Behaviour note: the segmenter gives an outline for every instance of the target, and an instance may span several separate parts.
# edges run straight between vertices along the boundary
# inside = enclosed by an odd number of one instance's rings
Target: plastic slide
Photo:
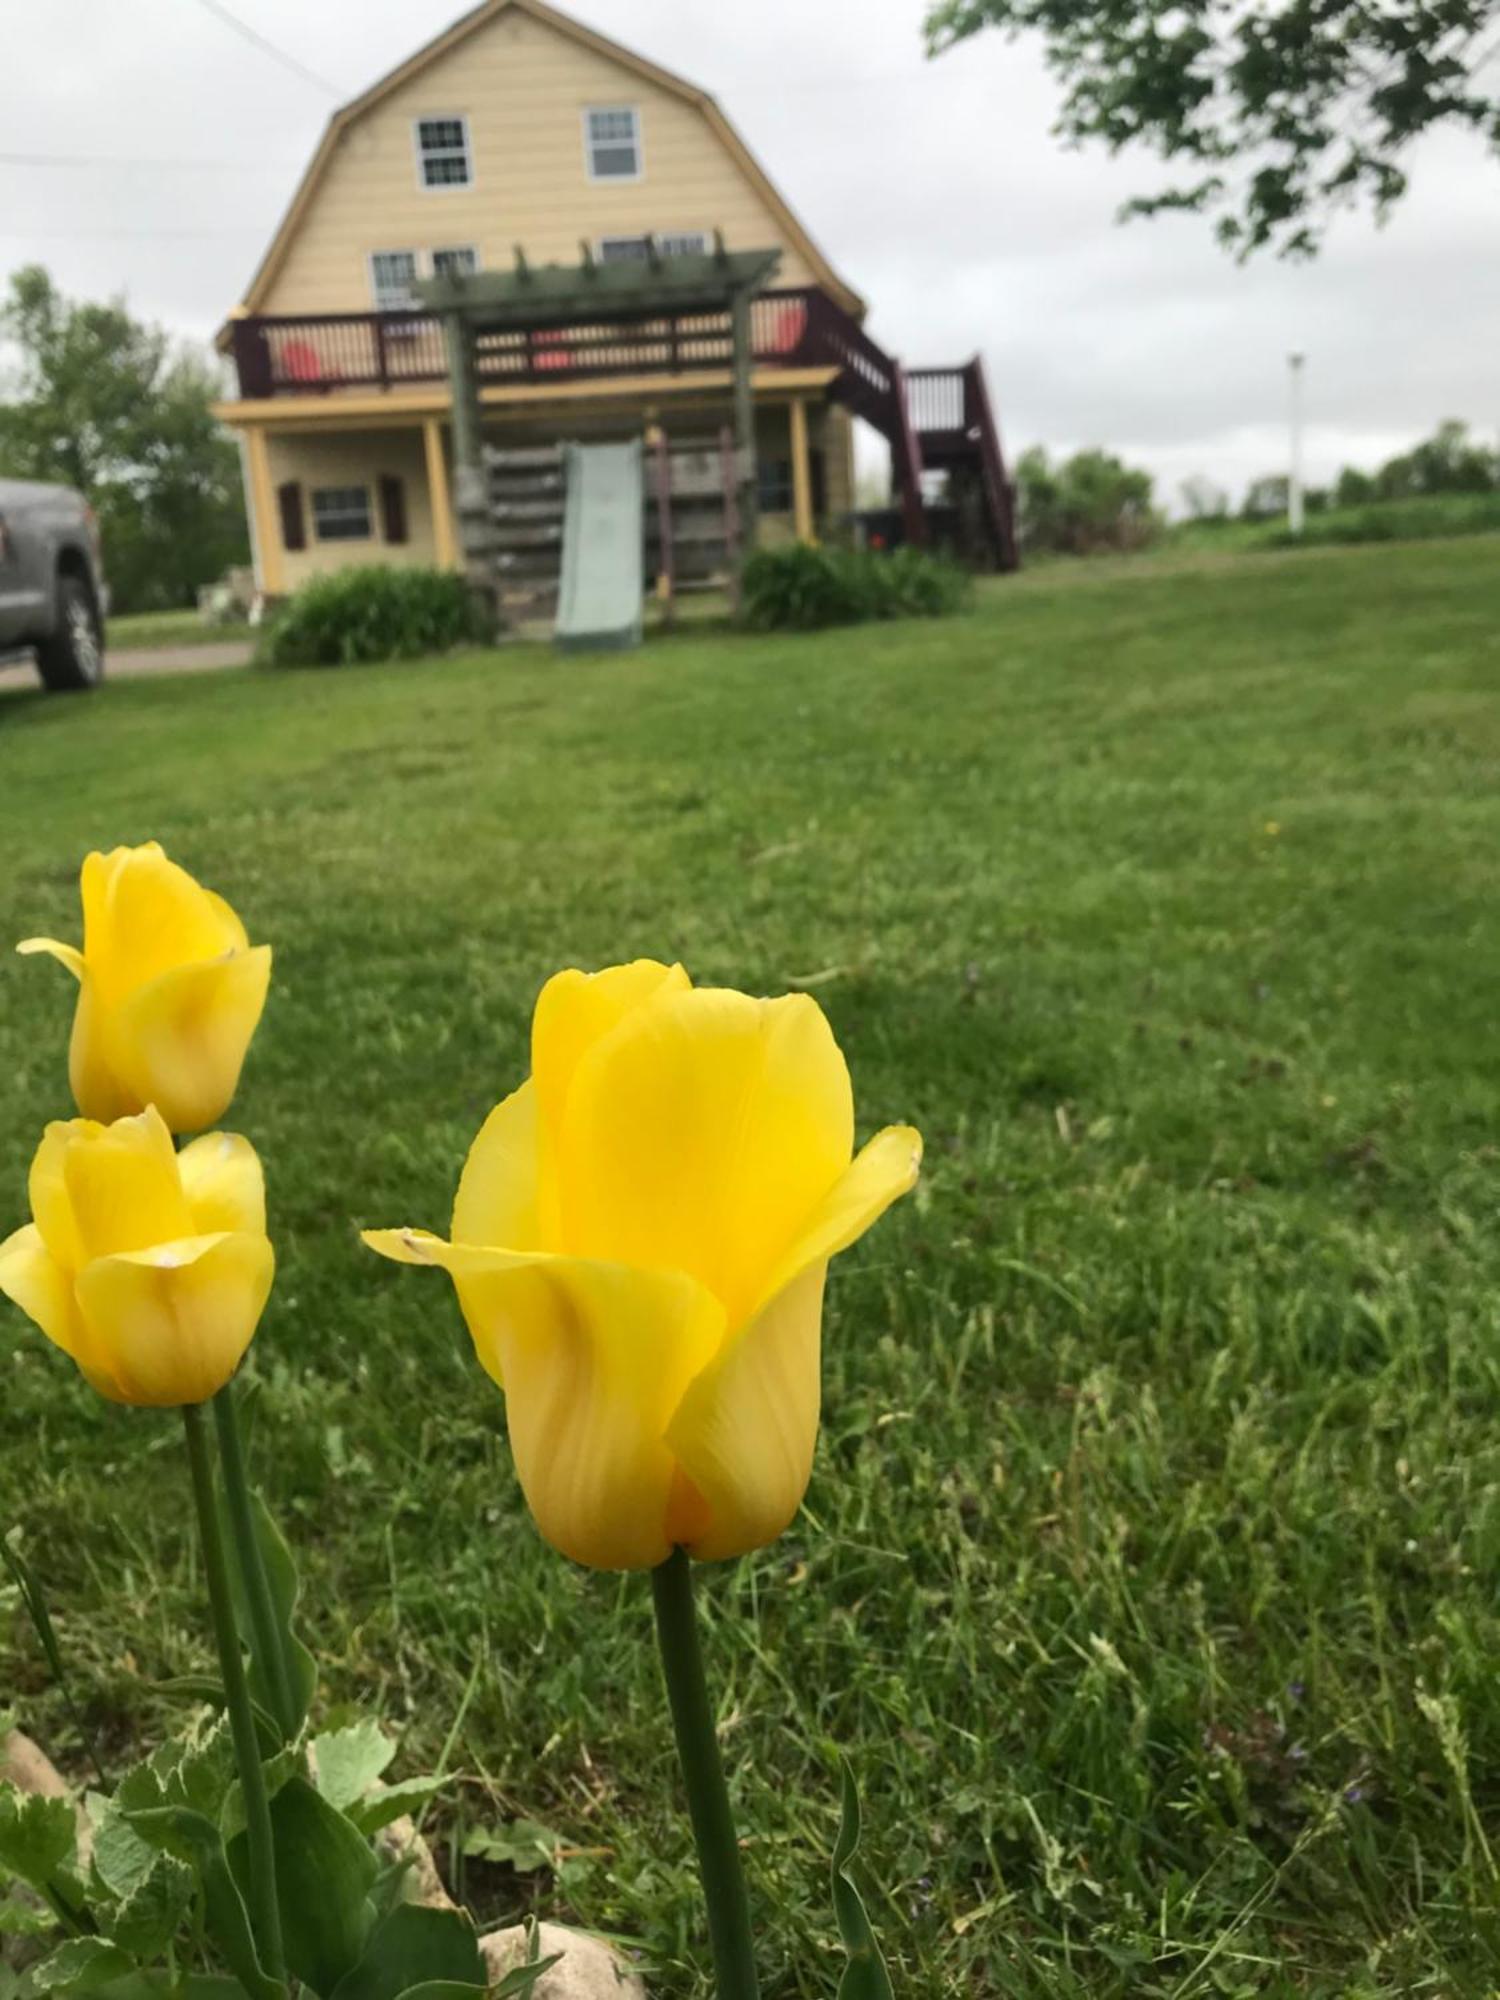
[[[555,645],[566,651],[625,649],[641,644],[643,597],[643,479],[641,442],[614,445],[566,446],[566,492],[561,575],[555,631]]]

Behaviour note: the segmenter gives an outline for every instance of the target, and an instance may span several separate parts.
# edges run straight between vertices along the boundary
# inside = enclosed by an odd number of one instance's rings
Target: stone
[[[68,1787],[56,1768],[35,1743],[20,1731],[10,1730],[0,1741],[0,1782],[10,1783],[23,1792],[49,1797],[68,1797]]]
[[[531,1989],[529,2000],[645,2000],[645,1987],[639,1973],[609,1944],[587,1933],[545,1921],[537,1926],[536,1956],[545,1959],[561,1953],[560,1961],[543,1974]],[[531,1927],[522,1923],[496,1931],[481,1939],[481,1947],[492,1983],[528,1960]]]
[[[457,1908],[443,1885],[430,1847],[408,1814],[377,1831],[373,1840],[381,1859],[388,1865],[405,1862],[406,1866],[402,1888],[403,1900],[432,1908],[450,1910]]]

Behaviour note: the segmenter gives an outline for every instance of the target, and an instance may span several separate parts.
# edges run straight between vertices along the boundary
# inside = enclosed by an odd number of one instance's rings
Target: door
[[[7,507],[0,501],[0,649],[28,643],[45,634],[52,623],[49,597],[50,571],[47,537],[34,502],[22,501]]]

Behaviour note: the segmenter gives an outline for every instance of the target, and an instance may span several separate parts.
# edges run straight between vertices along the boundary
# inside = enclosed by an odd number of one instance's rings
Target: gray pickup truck
[[[108,605],[95,518],[83,495],[65,486],[0,478],[0,661],[22,652],[33,651],[43,683],[52,690],[77,690],[97,685],[104,673],[103,618]]]

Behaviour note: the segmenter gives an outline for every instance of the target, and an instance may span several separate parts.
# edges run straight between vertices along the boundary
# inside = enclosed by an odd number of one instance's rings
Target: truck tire
[[[90,589],[80,577],[64,574],[58,579],[55,629],[51,636],[37,646],[37,660],[43,683],[51,691],[75,691],[95,687],[104,675],[103,633]]]

